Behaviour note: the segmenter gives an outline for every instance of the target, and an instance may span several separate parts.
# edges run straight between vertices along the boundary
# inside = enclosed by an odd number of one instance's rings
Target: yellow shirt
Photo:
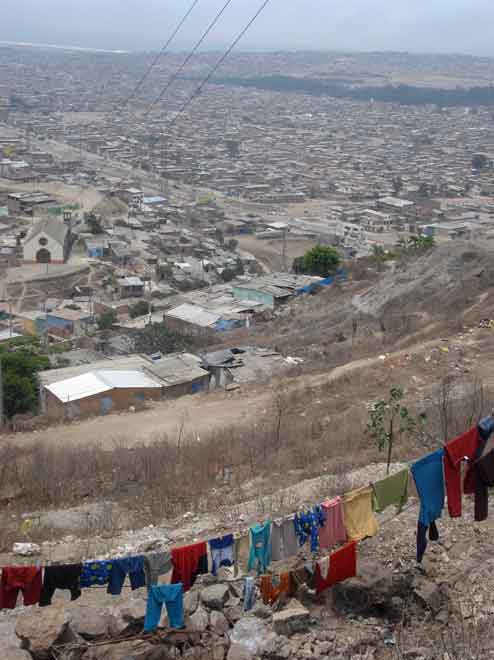
[[[378,532],[378,525],[372,507],[372,487],[362,487],[344,495],[342,499],[344,523],[349,541],[358,540],[373,536]]]

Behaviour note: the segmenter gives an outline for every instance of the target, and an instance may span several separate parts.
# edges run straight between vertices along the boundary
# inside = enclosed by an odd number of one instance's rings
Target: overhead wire
[[[171,77],[158,96],[148,107],[145,113],[146,116],[154,106],[163,99],[169,89],[190,61],[204,41],[205,39],[215,26],[221,17],[233,0],[227,0],[223,6],[210,23],[190,52],[174,74]]]
[[[121,107],[124,108],[137,94],[152,70],[175,38],[200,0],[193,0],[192,4],[179,22],[162,48],[157,54],[154,59],[137,84],[134,89],[125,100]]]
[[[260,7],[246,25],[237,36],[229,47],[212,68],[206,76],[184,103],[166,128],[172,128],[180,116],[200,93],[204,87],[211,79],[246,33],[264,10],[271,0],[265,0]]]

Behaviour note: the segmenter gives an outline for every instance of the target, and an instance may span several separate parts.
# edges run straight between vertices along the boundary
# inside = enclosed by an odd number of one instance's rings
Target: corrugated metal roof
[[[99,394],[119,388],[129,388],[133,389],[146,388],[160,388],[161,384],[140,371],[125,371],[99,370],[87,373],[71,378],[59,381],[46,386],[46,389],[63,402],[68,402],[75,401]]]
[[[113,388],[160,388],[161,386],[158,382],[145,374],[141,371],[133,370],[123,371],[109,370],[103,369],[105,370],[97,370],[96,374],[101,380]]]
[[[85,374],[50,384],[45,388],[49,391],[61,401],[65,403],[72,401],[76,401],[84,398],[112,390],[111,386],[101,380],[95,372],[90,372]]]
[[[208,327],[214,325],[221,317],[221,315],[210,312],[198,306],[185,303],[165,313],[165,318],[168,317],[176,318],[186,322],[192,323],[204,327]]]

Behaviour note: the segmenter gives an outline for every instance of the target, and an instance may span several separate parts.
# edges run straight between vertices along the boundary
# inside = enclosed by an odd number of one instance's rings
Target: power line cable
[[[207,75],[181,107],[167,128],[172,128],[180,116],[187,108],[190,104],[201,92],[204,87],[211,79],[246,33],[264,10],[271,0],[264,0],[261,6],[247,24],[241,31],[229,47],[212,68]]]
[[[146,116],[150,111],[152,107],[162,100],[168,90],[178,77],[183,70],[187,65],[221,17],[233,0],[227,0],[223,7],[221,9],[216,15],[198,41],[177,70],[171,77],[156,99],[150,104],[145,113]]]
[[[191,5],[174,30],[167,41],[154,59],[137,84],[134,89],[121,106],[123,108],[135,97],[140,90],[143,84],[149,75],[151,71],[156,65],[162,56],[168,48],[186,21],[200,0],[194,0]]]

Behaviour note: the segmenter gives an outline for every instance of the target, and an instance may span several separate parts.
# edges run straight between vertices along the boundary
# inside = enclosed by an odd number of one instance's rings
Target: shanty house
[[[237,299],[257,302],[272,308],[276,307],[311,286],[323,282],[322,278],[302,275],[296,275],[284,273],[275,273],[255,278],[243,284],[233,285],[233,296]]]
[[[121,371],[106,369],[99,369],[70,378],[51,383],[44,386],[41,398],[42,408],[48,415],[58,418],[72,418],[103,414],[118,410],[122,410],[141,405],[147,400],[160,400],[162,384],[148,375],[138,370]]]
[[[176,353],[178,354],[167,355],[153,360],[146,370],[151,376],[161,380],[163,389],[163,396],[166,398],[174,398],[186,395],[200,393],[208,390],[210,376],[209,372],[201,367],[201,358],[188,353]]]

